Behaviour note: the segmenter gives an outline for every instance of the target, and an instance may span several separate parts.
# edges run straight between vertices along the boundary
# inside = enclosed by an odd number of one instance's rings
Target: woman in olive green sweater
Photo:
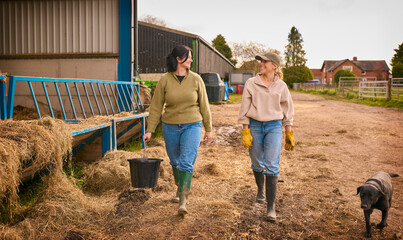
[[[178,187],[176,195],[173,200],[180,203],[178,213],[183,215],[187,213],[186,204],[193,173],[193,168],[197,155],[202,133],[202,124],[205,129],[205,134],[203,139],[207,144],[211,139],[211,135],[212,125],[208,99],[206,92],[204,83],[200,76],[190,70],[192,59],[191,48],[181,45],[175,47],[168,56],[167,61],[168,72],[163,75],[156,86],[149,113],[146,132],[143,138],[145,142],[149,141],[162,115],[162,123],[163,135],[167,151],[173,171],[175,182]]]

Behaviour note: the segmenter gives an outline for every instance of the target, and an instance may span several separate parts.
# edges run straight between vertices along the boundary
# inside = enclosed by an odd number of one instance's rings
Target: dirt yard
[[[279,184],[276,204],[279,217],[279,221],[275,224],[264,221],[265,207],[254,202],[256,189],[247,150],[241,146],[240,127],[236,124],[239,104],[215,105],[211,106],[215,136],[213,143],[201,146],[196,164],[195,177],[192,184],[189,207],[191,213],[183,219],[176,215],[177,206],[169,201],[171,196],[154,191],[149,200],[132,212],[132,220],[128,223],[119,239],[159,238],[180,239],[342,239],[361,239],[365,228],[365,224],[359,198],[356,194],[357,187],[361,185],[376,171],[396,172],[402,176],[392,180],[395,190],[389,220],[389,226],[382,231],[373,229],[373,239],[390,239],[402,237],[403,203],[402,195],[403,179],[403,112],[395,110],[325,100],[320,97],[306,94],[292,93],[295,104],[295,118],[294,129],[297,145],[293,152],[282,151],[279,179],[285,181]],[[380,222],[380,213],[376,210],[372,216],[372,224]],[[164,161],[164,168],[169,170],[168,161]]]
[[[365,223],[357,190],[372,174],[378,171],[397,173],[401,177],[393,178],[394,192],[388,222],[389,226],[381,231],[375,228],[381,217],[380,211],[375,210],[372,216],[373,239],[403,239],[403,152],[403,111],[327,100],[319,96],[297,93],[292,93],[295,106],[294,135],[296,140],[295,151],[287,152],[283,149],[281,155],[279,182],[276,203],[278,221],[274,223],[264,221],[265,206],[255,203],[256,190],[248,152],[241,144],[241,128],[237,123],[239,104],[210,105],[213,115],[214,137],[213,143],[201,145],[195,169],[188,205],[189,214],[184,217],[177,216],[177,204],[170,202],[175,190],[168,158],[164,150],[164,142],[160,139],[153,140],[147,151],[149,157],[163,158],[158,187],[152,190],[141,190],[131,189],[126,185],[118,191],[107,190],[102,194],[85,194],[99,204],[98,209],[107,206],[98,211],[93,204],[83,205],[77,212],[90,208],[92,212],[85,215],[88,219],[79,219],[84,224],[76,224],[68,228],[52,227],[52,223],[40,224],[41,228],[34,236],[43,239],[62,238],[69,239],[267,239],[364,239]],[[121,164],[125,167],[127,183],[128,163],[122,160]],[[6,230],[7,226],[0,225],[0,229]],[[72,221],[77,221],[71,216]]]

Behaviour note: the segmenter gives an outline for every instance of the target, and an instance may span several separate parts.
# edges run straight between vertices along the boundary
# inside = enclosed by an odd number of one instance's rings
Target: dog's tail
[[[395,173],[389,173],[390,177],[394,178],[395,177],[399,177],[399,175]]]

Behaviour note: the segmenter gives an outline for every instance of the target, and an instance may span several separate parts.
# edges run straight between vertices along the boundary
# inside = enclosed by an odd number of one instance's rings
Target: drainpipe
[[[131,30],[132,10],[131,6],[132,0],[119,0],[119,51],[118,74],[118,81],[131,81]]]
[[[134,79],[140,79],[139,75],[139,71],[138,46],[138,15],[137,4],[137,0],[133,0],[133,7],[134,27],[133,32],[134,50],[134,54],[133,73]]]

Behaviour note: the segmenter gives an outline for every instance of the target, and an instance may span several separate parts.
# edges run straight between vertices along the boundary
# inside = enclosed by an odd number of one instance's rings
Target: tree
[[[356,77],[354,73],[351,71],[347,69],[345,70],[339,70],[335,73],[334,78],[335,85],[336,83],[337,85],[340,79],[340,77],[349,77],[351,78]]]
[[[309,80],[313,79],[313,73],[309,68],[305,66],[307,60],[305,58],[305,51],[302,49],[303,43],[302,35],[299,32],[297,28],[293,26],[290,31],[288,38],[288,45],[286,45],[284,55],[285,53],[285,67],[283,70],[284,80],[291,88],[294,82],[305,82]]]
[[[232,50],[234,58],[238,61],[238,65],[245,65],[245,63],[248,63],[247,65],[253,66],[256,64],[249,64],[248,62],[255,61],[255,57],[257,54],[261,54],[266,52],[271,51],[275,52],[279,54],[279,51],[277,50],[265,47],[265,45],[260,43],[253,42],[245,43],[247,42],[244,42],[240,43],[232,43]],[[255,70],[253,69],[243,69],[246,70]]]
[[[393,66],[398,63],[403,63],[403,43],[398,46],[398,49],[394,49],[395,53],[396,52],[393,57],[391,61],[392,61],[391,65]]]
[[[163,27],[167,27],[165,26],[167,25],[165,21],[156,17],[154,17],[150,15],[146,15],[146,16],[140,19],[142,21],[153,24],[158,25]]]
[[[395,78],[403,78],[403,62],[397,62],[399,63],[395,63],[392,69],[392,77]]]
[[[307,59],[305,59],[305,51],[302,49],[303,43],[302,35],[298,32],[298,29],[294,26],[293,26],[288,36],[288,45],[286,45],[285,56],[285,67],[296,66],[305,66]]]
[[[237,61],[234,59],[231,58],[233,57],[231,48],[230,48],[225,39],[220,33],[212,42],[213,47],[219,51],[222,54],[235,65]]]
[[[395,53],[391,61],[392,71],[392,77],[395,78],[402,78],[403,76],[403,43],[398,46],[398,49],[394,49]]]
[[[312,72],[308,67],[304,66],[291,66],[283,69],[284,81],[285,82],[286,82],[289,87],[293,87],[293,83],[296,83],[305,82],[309,80],[312,80],[314,76]]]

